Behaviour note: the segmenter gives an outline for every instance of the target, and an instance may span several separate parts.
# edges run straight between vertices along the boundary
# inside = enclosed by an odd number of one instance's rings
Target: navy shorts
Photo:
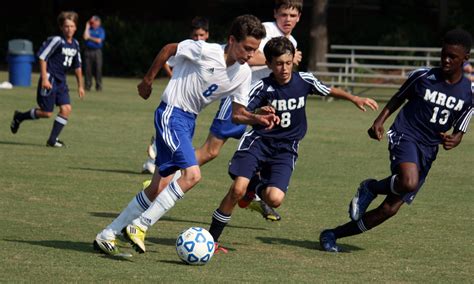
[[[158,167],[160,176],[165,177],[180,169],[184,169],[198,164],[195,155],[192,140],[194,134],[196,115],[192,113],[186,112],[178,108],[170,106],[162,101],[155,113],[154,123],[156,132],[155,141],[157,152],[157,156],[154,163]]]
[[[416,163],[419,171],[419,181],[417,190],[415,192],[406,194],[402,197],[404,201],[409,204],[413,201],[416,195],[425,181],[431,167],[437,156],[438,150],[438,146],[428,146],[417,143],[409,139],[402,133],[398,133],[390,129],[387,133],[389,141],[389,150],[392,174],[398,174],[398,167],[401,163],[406,162]]]
[[[258,136],[252,135],[253,130],[243,135],[238,148],[229,164],[229,175],[233,178],[240,176],[250,179],[255,173],[259,171],[262,179],[262,183],[267,187],[271,186],[276,187],[286,193],[288,189],[289,182],[297,159],[298,141],[285,141],[274,139],[265,138]]]
[[[232,97],[228,97],[221,100],[220,105],[212,124],[210,128],[210,132],[216,137],[224,140],[230,138],[240,139],[245,132],[247,126],[243,124],[237,124],[232,122]]]
[[[70,100],[68,87],[65,82],[57,81],[51,75],[49,80],[52,85],[52,89],[48,90],[42,88],[41,77],[39,81],[37,89],[37,103],[41,110],[48,112],[52,112],[56,104],[58,106],[70,104]]]

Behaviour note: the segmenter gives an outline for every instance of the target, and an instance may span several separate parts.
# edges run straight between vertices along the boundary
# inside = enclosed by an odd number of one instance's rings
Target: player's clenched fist
[[[141,81],[137,86],[138,93],[142,98],[146,100],[147,99],[150,97],[152,90],[152,85],[144,81]]]

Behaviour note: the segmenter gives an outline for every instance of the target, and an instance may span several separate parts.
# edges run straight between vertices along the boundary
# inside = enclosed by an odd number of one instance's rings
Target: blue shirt
[[[468,127],[469,121],[473,111],[472,106],[472,101],[471,82],[463,76],[460,81],[454,84],[449,84],[445,82],[440,68],[432,68],[430,69],[420,69],[413,72],[395,95],[401,97],[405,97],[409,100],[401,109],[394,122],[390,128],[401,133],[413,142],[418,142],[430,146],[434,146],[439,144],[443,141],[439,133],[447,132],[452,128],[457,132],[459,131],[466,132]]]
[[[104,46],[103,45],[105,38],[105,30],[101,27],[99,27],[95,29],[91,27],[89,29],[89,35],[92,37],[101,39],[101,43],[97,43],[91,40],[86,40],[85,43],[86,47],[90,49],[100,49]]]
[[[326,86],[316,79],[311,73],[301,72],[293,72],[291,79],[286,85],[279,85],[272,75],[256,82],[252,87],[250,94],[250,100],[247,108],[252,111],[263,106],[272,105],[276,111],[281,120],[280,124],[269,130],[265,130],[263,125],[254,125],[253,128],[256,134],[266,137],[291,141],[300,140],[305,136],[307,129],[307,122],[305,109],[307,96],[310,94],[317,94],[323,96],[330,94],[330,88]]]
[[[63,82],[66,82],[66,74],[68,70],[73,69],[81,68],[81,60],[79,42],[74,38],[70,44],[63,37],[57,36],[53,36],[44,41],[40,49],[37,54],[40,59],[47,62],[47,72],[56,79]]]

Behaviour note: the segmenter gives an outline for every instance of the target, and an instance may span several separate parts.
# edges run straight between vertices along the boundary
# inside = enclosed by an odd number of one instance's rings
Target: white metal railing
[[[344,51],[346,52],[330,53],[326,54],[327,62],[317,62],[318,69],[312,72],[317,76],[326,78],[325,83],[353,89],[353,87],[372,88],[398,88],[404,80],[409,72],[422,67],[432,67],[439,64],[441,48],[435,47],[407,47],[385,46],[343,45],[331,45],[331,51]]]

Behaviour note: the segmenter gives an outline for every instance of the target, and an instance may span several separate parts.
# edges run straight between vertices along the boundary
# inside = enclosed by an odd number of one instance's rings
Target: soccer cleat
[[[127,258],[132,257],[132,255],[128,253],[121,253],[117,246],[117,240],[107,240],[96,237],[96,238],[93,243],[93,249],[97,251],[111,256]]]
[[[48,147],[59,148],[65,148],[66,146],[64,142],[56,138],[56,141],[54,143],[50,143],[49,139],[46,143],[47,148]]]
[[[251,178],[247,187],[245,195],[238,201],[238,204],[240,208],[247,208],[253,200],[257,199],[258,201],[256,193],[257,189],[257,188],[261,186],[261,179],[259,173],[257,173]]]
[[[139,253],[145,253],[146,250],[144,241],[146,234],[146,232],[144,231],[139,227],[135,225],[129,225],[123,229],[122,232],[125,238],[131,243],[133,248]]]
[[[320,233],[319,240],[321,248],[325,251],[330,252],[340,252],[342,251],[340,247],[336,244],[336,238],[332,230],[325,230]]]
[[[244,196],[243,198],[238,201],[238,206],[241,208],[247,208],[256,197],[256,195],[254,191],[250,191],[248,190]]]
[[[15,134],[16,134],[20,126],[20,122],[21,123],[17,118],[17,117],[20,113],[19,111],[15,111],[13,117],[13,118],[11,122],[10,128],[12,133]]]
[[[151,183],[152,180],[145,180],[142,184],[142,186],[143,190],[147,188]]]
[[[368,179],[361,182],[359,187],[357,190],[356,194],[349,204],[349,212],[350,218],[354,221],[358,221],[365,213],[367,209],[371,202],[375,199],[377,195],[371,192],[368,188],[368,183],[377,180],[372,179]]]
[[[263,200],[259,200],[259,201],[255,200],[251,201],[248,207],[248,209],[250,209],[259,213],[267,220],[273,221],[277,221],[281,220],[281,216],[271,207],[264,202]]]
[[[220,252],[225,253],[223,254],[227,254],[228,253],[228,249],[225,248],[219,245],[219,243],[215,242],[214,254],[216,254]]]

